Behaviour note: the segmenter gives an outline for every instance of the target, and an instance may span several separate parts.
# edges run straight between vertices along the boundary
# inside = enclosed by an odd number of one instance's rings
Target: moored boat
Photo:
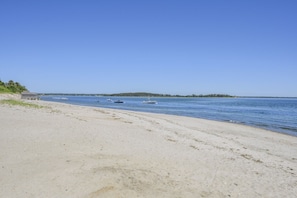
[[[121,100],[118,100],[114,101],[114,103],[123,103],[125,102]]]
[[[157,104],[157,101],[153,100],[152,101],[149,97],[148,100],[143,101],[144,104]]]

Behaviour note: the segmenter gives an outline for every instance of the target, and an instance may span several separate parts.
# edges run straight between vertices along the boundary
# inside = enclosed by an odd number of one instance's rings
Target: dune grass
[[[35,104],[24,102],[20,100],[7,99],[5,100],[1,100],[0,103],[3,104],[7,104],[9,105],[20,106],[34,108],[44,108],[44,106],[42,106]]]

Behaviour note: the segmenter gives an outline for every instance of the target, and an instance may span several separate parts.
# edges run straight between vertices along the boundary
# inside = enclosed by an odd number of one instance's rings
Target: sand
[[[242,125],[185,117],[79,106],[41,101],[29,101],[43,106],[43,108],[37,108],[0,104],[0,197],[72,197],[84,198],[107,197],[163,197],[167,198],[183,197],[297,197],[297,137],[286,135]],[[12,96],[2,95],[0,99],[4,99]]]

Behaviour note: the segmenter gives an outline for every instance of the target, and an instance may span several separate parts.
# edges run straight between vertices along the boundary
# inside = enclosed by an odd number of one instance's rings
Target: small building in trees
[[[25,91],[21,93],[21,99],[34,100],[39,100],[40,98],[38,94],[27,91]]]

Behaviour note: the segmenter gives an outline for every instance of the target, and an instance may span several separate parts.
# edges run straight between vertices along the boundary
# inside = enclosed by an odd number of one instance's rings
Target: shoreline
[[[280,135],[285,135],[293,137],[297,137],[297,134],[295,135],[291,133],[287,132],[282,132],[275,130],[262,127],[258,126],[259,125],[246,124],[242,122],[234,122],[229,120],[209,119],[200,117],[196,117],[183,115],[161,113],[149,112],[150,111],[132,110],[120,109],[109,107],[99,107],[86,105],[72,104],[68,104],[71,105],[85,107],[96,108],[100,109],[113,110],[125,111],[129,112],[154,114],[167,116],[175,116],[180,117],[191,118],[201,120],[211,121],[229,124],[233,124],[238,125],[245,127],[249,127],[262,130],[273,133],[282,134]],[[53,103],[63,104],[67,104],[69,103],[58,102],[54,102]],[[40,100],[46,102],[50,102],[52,101],[48,101]]]
[[[113,110],[121,112],[121,111],[125,112],[136,113],[140,113],[164,116],[172,116],[188,118],[196,119],[201,121],[205,120],[204,121],[216,122],[224,124],[238,125],[240,126],[253,128],[257,130],[265,131],[270,133],[274,133],[287,136],[293,137],[297,137],[297,135],[293,135],[288,133],[280,132],[275,130],[263,128],[256,125],[251,125],[245,124],[241,122],[234,122],[226,120],[222,120],[216,119],[218,120],[213,119],[209,119],[205,118],[188,116],[182,115],[171,114],[161,113],[150,112],[134,110],[119,109],[110,107],[99,107],[86,105],[72,104],[60,102],[52,101],[38,100],[42,102],[39,104],[46,103],[44,104],[49,103],[57,104],[74,106],[81,107],[88,107],[92,109],[107,110]],[[24,100],[22,101],[27,101],[25,100]]]
[[[84,106],[54,102],[40,101],[27,101],[45,108],[32,108],[0,104],[0,181],[2,188],[0,192],[0,197],[81,197],[85,198],[98,197],[293,197],[297,192],[297,137],[239,124],[179,116]]]
[[[141,110],[137,109],[131,109],[131,107],[123,108],[109,107],[99,106],[91,104],[84,104],[86,105],[80,104],[74,104],[72,105],[85,106],[101,108],[125,110],[137,112],[144,112],[162,114],[166,115],[170,115],[183,116],[193,118],[210,120],[228,123],[233,123],[257,128],[274,132],[291,136],[297,137],[297,129],[295,128],[290,128],[288,125],[271,127],[270,126],[269,124],[264,122],[260,123],[254,122],[256,121],[250,122],[246,122],[243,120],[239,120],[235,121],[231,118],[230,120],[214,117],[206,117],[194,115],[190,115],[182,114],[171,112],[153,112],[156,110],[144,109]],[[43,100],[43,101],[58,102],[56,103],[72,104],[70,103],[61,101],[57,101]],[[120,97],[123,98],[139,98],[137,97],[132,96],[132,97],[128,96],[126,97]],[[158,97],[161,98],[163,97]]]

